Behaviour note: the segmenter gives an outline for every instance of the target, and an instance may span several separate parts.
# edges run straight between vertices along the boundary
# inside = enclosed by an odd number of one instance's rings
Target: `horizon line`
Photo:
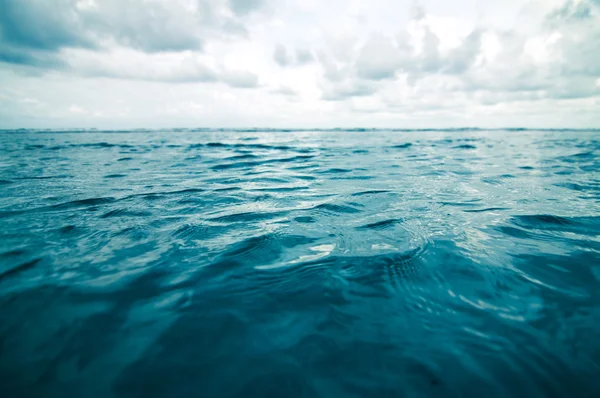
[[[146,128],[142,127],[132,128],[99,128],[95,127],[85,128],[78,127],[60,128],[0,128],[0,133],[23,132],[66,132],[70,133],[105,132],[156,132],[160,131],[183,132],[313,132],[365,132],[369,131],[410,132],[427,132],[444,131],[448,132],[455,131],[505,131],[509,132],[528,131],[600,131],[600,127],[579,128],[573,128],[569,127],[565,128],[525,127],[496,127],[492,128],[478,127],[414,128],[405,128],[397,127],[383,128],[375,127],[371,128],[359,127],[336,127],[324,128],[320,127],[304,128],[249,127],[238,127],[234,128],[226,127],[180,127]]]

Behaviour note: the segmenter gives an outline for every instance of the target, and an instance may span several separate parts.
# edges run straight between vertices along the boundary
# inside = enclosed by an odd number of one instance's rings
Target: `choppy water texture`
[[[3,397],[421,397],[425,396],[496,397],[600,397],[600,133],[596,131],[370,131],[280,132],[240,131],[62,132],[0,132],[0,379]]]

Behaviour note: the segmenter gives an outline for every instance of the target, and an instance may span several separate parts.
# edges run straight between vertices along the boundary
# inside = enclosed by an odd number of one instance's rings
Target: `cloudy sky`
[[[386,127],[408,128],[473,126],[486,127],[600,127],[600,0],[418,0],[0,0],[0,128],[31,127],[35,128],[240,127]]]

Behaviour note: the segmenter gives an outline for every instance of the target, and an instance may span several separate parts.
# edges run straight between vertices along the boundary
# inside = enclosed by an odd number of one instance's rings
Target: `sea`
[[[8,398],[43,397],[600,397],[600,130],[455,129],[441,130],[372,130],[166,129],[122,131],[76,130],[6,130],[0,132],[0,396]]]

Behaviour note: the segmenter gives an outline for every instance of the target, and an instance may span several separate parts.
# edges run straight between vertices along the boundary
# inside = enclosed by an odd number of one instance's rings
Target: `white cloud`
[[[278,65],[282,66],[286,66],[290,64],[292,62],[289,55],[288,56],[287,50],[283,45],[279,44],[276,45],[273,56],[274,60]]]
[[[362,78],[374,80],[390,79],[394,78],[396,71],[402,67],[408,60],[404,58],[399,50],[391,39],[383,36],[373,36],[364,44],[360,50],[356,64],[357,75]]]
[[[495,126],[507,123],[529,126],[564,127],[600,126],[600,2],[596,0],[510,0],[500,3],[484,3],[474,0],[430,0],[420,8],[411,0],[342,0],[320,1],[223,0],[91,0],[0,0],[0,88],[0,127],[26,126],[32,123],[59,125],[124,126],[144,124],[179,125],[247,125],[324,126],[423,127],[461,124]]]
[[[312,52],[308,49],[298,48],[293,52],[289,52],[287,48],[281,44],[277,44],[273,53],[273,59],[275,63],[282,67],[291,66],[298,66],[305,65],[313,61],[314,59]]]

